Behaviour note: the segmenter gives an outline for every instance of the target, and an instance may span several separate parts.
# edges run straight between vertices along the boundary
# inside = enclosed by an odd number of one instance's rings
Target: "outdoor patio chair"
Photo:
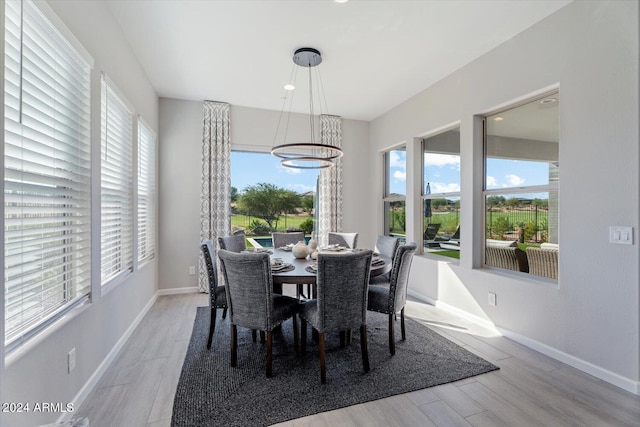
[[[273,293],[273,286],[269,253],[236,253],[226,250],[219,250],[218,255],[226,284],[230,324],[231,356],[231,366],[235,367],[237,363],[237,326],[266,332],[266,377],[272,377],[272,352],[273,330],[289,318],[293,318],[294,346],[297,352],[299,343],[298,336],[297,314],[300,307],[299,301],[294,298]]]
[[[427,226],[424,232],[424,243],[427,248],[439,248],[440,246],[436,239],[437,233],[441,225],[440,223],[431,223],[427,225]]]
[[[526,250],[526,255],[528,260],[529,272],[530,274],[557,279],[558,275],[558,260],[559,250],[554,248],[547,248],[543,247],[539,248],[529,247]]]
[[[401,334],[402,340],[406,339],[404,316],[404,307],[406,303],[407,294],[408,278],[413,256],[417,249],[417,245],[413,242],[399,247],[395,256],[391,273],[391,279],[388,287],[377,285],[369,285],[367,310],[388,314],[389,334],[389,348],[391,355],[395,354],[394,324],[396,317],[396,313],[400,310],[401,326]]]

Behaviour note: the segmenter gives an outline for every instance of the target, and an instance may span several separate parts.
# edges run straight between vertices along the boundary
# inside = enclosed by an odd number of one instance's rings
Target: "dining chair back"
[[[375,250],[380,254],[387,257],[393,261],[396,252],[400,244],[400,239],[396,237],[389,236],[383,235],[378,235],[376,243]],[[390,273],[386,273],[370,278],[370,284],[388,284],[390,277]]]
[[[305,302],[301,308],[302,326],[301,342],[303,351],[306,343],[306,325],[307,321],[318,332],[321,370],[321,382],[326,383],[325,342],[325,332],[340,332],[349,331],[355,328],[360,328],[361,348],[364,372],[369,372],[369,363],[367,345],[366,315],[367,309],[367,290],[371,264],[372,254],[371,250],[364,251],[342,254],[333,254],[319,253],[316,284],[317,292],[317,298]]]
[[[272,232],[272,242],[274,248],[278,248],[286,246],[290,244],[295,244],[301,241],[305,240],[304,232]]]
[[[222,318],[225,319],[227,312],[227,307],[226,286],[218,286],[218,276],[216,258],[216,254],[211,240],[206,240],[201,243],[201,247],[207,271],[207,276],[209,285],[210,314],[210,325],[207,345],[207,349],[211,348],[212,341],[216,323],[217,308],[222,308],[223,310]]]
[[[220,237],[218,239],[219,248],[222,249],[238,253],[244,251],[246,248],[246,241],[244,233],[235,235]]]
[[[226,281],[228,305],[231,328],[231,366],[235,367],[237,363],[237,326],[267,332],[267,359],[266,374],[269,378],[272,374],[272,350],[273,330],[289,318],[293,318],[295,348],[298,349],[298,332],[296,315],[299,310],[299,304],[297,299],[273,293],[273,285],[269,255],[265,253],[236,253],[223,249],[218,252],[222,272]]]
[[[390,279],[389,286],[370,285],[368,289],[368,310],[388,314],[389,318],[389,346],[391,355],[395,354],[394,323],[396,314],[399,310],[401,314],[401,326],[402,340],[406,339],[404,316],[404,307],[406,303],[407,294],[408,280],[412,260],[417,248],[416,244],[412,242],[408,244],[399,246],[394,259]]]
[[[328,232],[328,245],[338,245],[346,247],[351,249],[355,249],[357,247],[358,233],[348,233]]]

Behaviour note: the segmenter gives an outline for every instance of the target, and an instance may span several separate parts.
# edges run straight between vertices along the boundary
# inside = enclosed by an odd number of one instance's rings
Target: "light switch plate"
[[[610,243],[614,244],[618,244],[633,245],[633,227],[621,226],[610,226]]]

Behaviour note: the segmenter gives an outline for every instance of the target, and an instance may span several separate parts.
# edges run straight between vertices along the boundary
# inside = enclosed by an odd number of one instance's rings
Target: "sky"
[[[283,188],[300,193],[315,191],[318,170],[305,170],[285,168],[280,165],[280,160],[267,153],[249,153],[232,151],[231,156],[231,184],[241,192],[248,186],[263,182],[268,182]],[[487,163],[487,189],[494,189],[534,185],[544,185],[548,183],[548,163],[498,159],[489,159]],[[460,192],[460,156],[437,154],[426,154],[424,162],[426,166],[425,181],[430,183],[431,194]],[[406,151],[394,150],[390,152],[390,193],[406,194]]]
[[[489,159],[487,163],[487,189],[494,189],[536,185],[548,185],[549,164],[545,162],[524,161],[503,159]],[[424,181],[429,183],[431,194],[460,192],[460,156],[428,153],[424,157],[425,168]],[[390,193],[406,194],[406,152],[402,150],[394,150],[389,153],[390,179]]]
[[[280,160],[269,153],[256,153],[238,152],[232,151],[231,156],[231,185],[237,188],[240,193],[247,187],[258,183],[267,182],[282,188],[299,193],[304,193],[310,191],[315,191],[318,170],[306,170],[286,168],[280,165]]]

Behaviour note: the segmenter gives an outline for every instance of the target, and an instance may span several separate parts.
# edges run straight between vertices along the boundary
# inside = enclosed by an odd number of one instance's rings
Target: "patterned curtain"
[[[204,101],[204,109],[202,151],[201,204],[201,226],[200,237],[201,241],[209,239],[213,241],[215,247],[218,237],[230,235],[230,193],[231,189],[230,160],[231,149],[230,132],[229,104],[210,101]],[[204,259],[200,250],[199,269],[199,291],[208,293],[208,280]]]
[[[342,159],[338,159],[333,167],[321,169],[319,181],[319,200],[318,207],[319,215],[317,240],[320,246],[324,246],[328,244],[328,232],[339,232],[342,228]],[[342,148],[341,117],[328,115],[320,115],[321,143],[331,145]]]

